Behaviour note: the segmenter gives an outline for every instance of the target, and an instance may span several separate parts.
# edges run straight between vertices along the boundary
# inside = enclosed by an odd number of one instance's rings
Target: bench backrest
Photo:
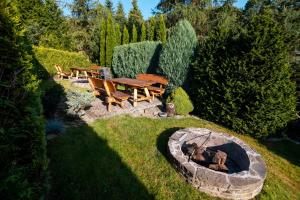
[[[165,77],[154,74],[138,74],[137,77],[137,79],[142,80],[152,81],[163,85],[167,85],[169,81],[165,78]]]
[[[94,91],[96,90],[100,90],[104,92],[105,90],[104,84],[104,80],[96,78],[89,77],[88,80],[90,85]]]
[[[108,96],[112,96],[111,95],[112,92],[116,92],[116,88],[113,82],[109,80],[104,80],[104,87],[106,92]]]

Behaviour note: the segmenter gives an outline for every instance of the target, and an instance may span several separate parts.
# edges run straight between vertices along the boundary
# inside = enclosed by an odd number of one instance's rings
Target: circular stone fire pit
[[[201,191],[217,197],[235,199],[251,199],[261,192],[266,175],[266,166],[260,154],[259,154],[238,138],[223,133],[219,133],[203,128],[187,128],[176,131],[169,139],[168,144],[168,148],[172,163],[179,172],[185,177],[188,182]],[[225,164],[228,168],[228,172],[222,172],[213,170],[199,164],[189,159],[189,156],[184,154],[182,150],[183,144],[190,144],[194,143],[212,151],[220,150],[228,155]]]

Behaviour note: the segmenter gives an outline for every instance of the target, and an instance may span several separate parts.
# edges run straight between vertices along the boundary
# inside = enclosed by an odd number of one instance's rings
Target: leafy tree
[[[195,31],[191,25],[187,20],[180,20],[177,25],[171,28],[169,37],[166,43],[163,48],[159,61],[159,67],[161,68],[160,72],[169,79],[169,83],[168,87],[172,90],[177,87],[183,86],[186,81],[190,66],[192,57],[194,54],[194,50],[197,43],[197,39]]]
[[[267,9],[258,15],[252,15],[249,19],[245,21],[244,29],[237,25],[228,30],[218,27],[210,33],[204,45],[199,47],[196,56],[197,59],[193,68],[194,79],[193,84],[192,95],[195,108],[197,113],[206,119],[218,122],[232,128],[241,133],[248,133],[256,137],[266,137],[275,133],[286,125],[295,115],[295,85],[290,81],[291,73],[291,69],[288,62],[287,46],[285,42],[286,35],[283,27],[272,15]]]
[[[160,15],[159,26],[158,34],[158,38],[157,39],[161,41],[163,43],[167,42],[166,41],[167,34],[166,32],[166,28],[165,21],[163,15]]]
[[[126,23],[126,19],[123,5],[120,1],[117,6],[117,10],[115,16],[115,21],[120,24],[121,29],[123,29],[127,22]]]
[[[190,1],[184,0],[160,0],[156,8],[157,9],[164,13],[171,11],[175,7],[179,5],[189,5],[196,6],[202,8],[204,8],[208,6],[212,5],[212,0],[188,0]]]
[[[147,37],[146,33],[147,33],[146,27],[144,22],[142,25],[141,32],[141,36],[140,41],[145,41],[146,39],[146,35]]]
[[[126,26],[124,26],[123,31],[122,38],[122,42],[123,46],[124,44],[128,44],[129,42],[129,35],[128,30]]]
[[[106,23],[105,19],[102,19],[100,29],[100,62],[99,62],[101,66],[105,66],[106,60],[106,47],[105,49],[106,41]]]
[[[111,65],[112,58],[113,54],[113,49],[116,43],[115,32],[114,33],[113,19],[111,14],[109,12],[106,22],[106,38],[105,42],[106,52],[106,57],[105,66],[110,67]]]
[[[138,34],[137,35],[137,30],[135,26],[136,25],[133,25],[132,32],[131,44],[132,43],[133,43],[137,42]]]

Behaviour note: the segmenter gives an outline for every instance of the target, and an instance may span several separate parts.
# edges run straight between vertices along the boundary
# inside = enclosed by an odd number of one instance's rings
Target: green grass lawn
[[[215,199],[203,193],[199,192],[184,181],[171,165],[166,157],[166,151],[168,138],[174,131],[184,127],[204,127],[238,136],[256,150],[263,155],[267,165],[267,178],[262,192],[257,198],[262,199],[300,199],[300,147],[289,142],[263,143],[244,135],[238,135],[233,132],[207,121],[190,118],[182,119],[160,119],[134,118],[127,116],[120,116],[108,119],[96,121],[95,123],[74,128],[69,128],[65,134],[50,141],[48,147],[50,173],[51,179],[50,199],[56,200],[61,199],[186,199]]]

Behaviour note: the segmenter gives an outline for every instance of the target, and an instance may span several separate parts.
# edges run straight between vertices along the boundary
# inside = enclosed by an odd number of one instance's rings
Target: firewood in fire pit
[[[225,164],[227,158],[227,154],[225,152],[218,150],[217,151],[214,156],[212,160],[213,163],[215,163],[215,164],[211,164],[210,163],[209,168],[214,170],[219,171],[227,172],[228,170],[228,169]]]

